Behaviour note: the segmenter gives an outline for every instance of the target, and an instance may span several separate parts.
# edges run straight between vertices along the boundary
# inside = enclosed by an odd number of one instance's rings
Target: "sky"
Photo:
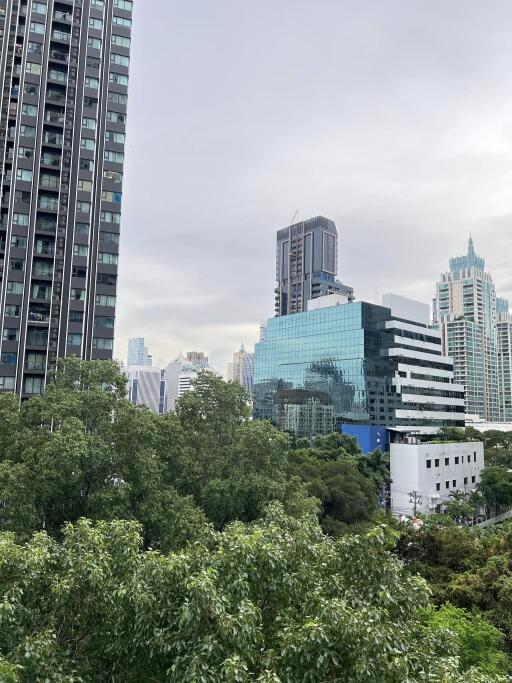
[[[125,361],[128,337],[144,336],[157,364],[165,365],[182,351],[207,351],[215,368],[224,373],[229,356],[243,343],[250,349],[258,338],[260,321],[273,315],[275,276],[275,232],[293,220],[323,215],[336,221],[340,238],[339,278],[354,287],[357,299],[379,302],[382,294],[391,291],[430,303],[439,274],[448,268],[448,258],[465,252],[471,232],[477,253],[485,257],[500,295],[512,297],[512,2],[506,0],[266,0],[135,0],[131,66],[115,357]]]

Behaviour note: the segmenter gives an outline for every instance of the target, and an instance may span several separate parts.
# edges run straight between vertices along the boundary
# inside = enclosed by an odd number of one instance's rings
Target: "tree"
[[[506,675],[510,669],[510,664],[504,649],[504,635],[479,614],[471,613],[447,603],[438,610],[431,610],[430,623],[437,628],[448,629],[457,634],[458,638],[460,658],[460,668],[462,672],[475,666],[483,673],[490,676]]]
[[[402,681],[497,681],[475,671],[459,671],[457,637],[425,619],[428,591],[425,581],[409,574],[387,550],[390,540],[380,526],[364,537],[346,536],[335,541],[322,534],[315,518],[291,519],[274,505],[263,519],[251,525],[238,522],[177,553],[165,554],[143,550],[139,526],[134,522],[100,522],[95,525],[85,519],[65,527],[61,544],[41,532],[25,545],[17,545],[11,535],[0,534],[0,587],[3,597],[0,625],[0,666],[18,683],[42,680],[63,683],[84,680],[136,683],[140,681],[272,682],[277,683],[348,681],[355,683],[392,683]]]
[[[483,499],[489,508],[493,509],[497,514],[502,507],[506,507],[512,505],[512,472],[503,468],[494,466],[496,467],[487,467],[482,471],[479,489]]]

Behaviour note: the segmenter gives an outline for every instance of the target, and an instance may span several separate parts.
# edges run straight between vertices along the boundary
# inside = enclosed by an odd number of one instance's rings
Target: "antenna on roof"
[[[291,220],[290,225],[293,225],[297,219],[299,214],[298,208],[294,214]]]

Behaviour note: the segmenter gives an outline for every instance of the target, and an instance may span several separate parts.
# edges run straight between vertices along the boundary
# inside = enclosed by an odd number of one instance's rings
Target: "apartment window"
[[[444,461],[445,466],[449,466],[449,458],[445,458]]]
[[[22,107],[22,113],[27,116],[37,117],[37,108],[35,105],[27,104],[23,104]]]
[[[94,151],[95,149],[95,140],[90,138],[81,138],[81,145],[82,149],[85,149],[90,151]]]
[[[45,261],[34,261],[33,272],[36,276],[48,277],[52,277],[53,273],[53,263],[49,263]]]
[[[431,464],[432,464],[430,459],[426,461],[426,467],[427,469],[431,468]]]
[[[93,97],[88,96],[84,96],[83,100],[84,104],[84,108],[85,107],[92,109],[96,109],[98,104],[98,99]]]
[[[93,348],[97,349],[106,350],[113,350],[113,339],[109,338],[95,337],[93,340]]]
[[[103,178],[112,182],[115,184],[122,184],[123,176],[123,174],[118,172],[108,170],[104,170],[103,174]]]
[[[106,141],[111,142],[118,144],[124,144],[125,142],[125,134],[123,133],[106,130],[105,137]]]
[[[18,158],[30,159],[33,158],[34,154],[34,149],[29,147],[21,146],[18,149]]]
[[[91,191],[92,193],[92,188],[93,186],[92,181],[82,179],[78,179],[78,190],[90,193]]]
[[[27,62],[26,65],[26,71],[28,74],[39,75],[41,74],[41,64],[31,62]]]
[[[16,235],[11,237],[11,247],[13,248],[26,249],[27,245],[27,238],[22,236],[21,236]]]
[[[8,317],[19,318],[21,313],[21,306],[19,305],[11,304],[7,304],[5,307],[5,316]]]
[[[90,56],[87,56],[87,67],[99,71],[101,63],[101,60],[98,58]]]
[[[84,319],[84,312],[82,311],[70,310],[69,315],[69,322],[72,323],[78,324],[82,324]]]
[[[41,14],[46,14],[47,10],[47,5],[41,2],[33,2],[32,5],[32,11]]]
[[[133,4],[132,0],[114,0],[114,7],[116,7],[123,10],[132,11],[133,5]]]
[[[114,317],[106,316],[95,316],[95,326],[104,328],[113,329],[115,324],[115,320]]]
[[[43,23],[31,21],[30,24],[30,31],[31,31],[38,34],[44,34],[45,30],[45,26]]]
[[[7,293],[16,295],[20,295],[23,294],[23,283],[19,282],[12,281],[8,281],[7,286]]]
[[[440,491],[441,486],[440,482],[437,482],[436,485],[436,491]]]
[[[109,150],[105,150],[104,153],[104,160],[108,162],[115,163],[123,163],[124,161],[124,154],[120,152],[116,152]]]
[[[126,75],[113,72],[110,72],[109,77],[109,82],[115,84],[128,87],[128,76]]]
[[[102,43],[101,39],[93,37],[89,37],[88,40],[88,47],[94,49],[101,50],[102,44]]]
[[[104,8],[104,0],[92,0],[91,4],[94,6],[101,8]]]
[[[469,454],[467,457],[467,461],[468,463],[471,462],[471,457]]]
[[[32,126],[25,125],[21,125],[20,128],[20,135],[24,137],[34,138],[36,133],[36,128]]]
[[[99,81],[98,79],[94,77],[86,76],[85,79],[85,86],[94,89],[99,89]]]
[[[477,455],[475,451],[474,454],[473,459],[475,463],[477,459]]]
[[[42,53],[43,44],[38,42],[29,41],[28,43],[28,47],[27,49],[29,54],[39,55],[43,54]]]
[[[30,202],[31,196],[31,192],[20,191],[16,190],[14,198],[15,202],[16,203],[28,205]]]
[[[89,27],[98,30],[102,30],[103,26],[103,21],[100,19],[92,17],[90,17],[89,22]]]
[[[108,96],[108,100],[116,104],[122,104],[126,105],[127,103],[127,95],[125,94],[109,91]]]
[[[98,263],[106,265],[118,265],[118,255],[110,253],[103,252],[98,253]]]
[[[87,117],[83,117],[82,120],[82,126],[87,129],[92,130],[96,130],[96,120],[95,118]]]
[[[109,111],[107,113],[107,120],[110,122],[118,124],[125,124],[126,122],[126,114],[117,112]]]
[[[440,461],[439,459],[435,459],[434,464],[435,467],[439,467]]]
[[[468,483],[468,477],[464,477],[464,485],[467,485]]]
[[[97,283],[100,284],[110,285],[115,286],[117,282],[117,275],[110,273],[97,273]]]
[[[73,267],[72,265],[72,277],[80,278],[84,279],[86,277],[87,273],[87,269],[84,267],[82,267],[74,265]]]
[[[4,328],[3,331],[2,337],[3,341],[13,342],[17,342],[19,339],[19,329],[15,328]]]
[[[16,177],[19,181],[31,182],[33,178],[33,172],[30,170],[18,168],[17,170]]]
[[[114,34],[112,36],[112,45],[118,46],[126,48],[130,48],[131,43],[131,39],[127,37]]]
[[[76,301],[85,301],[85,289],[79,288],[71,288],[70,298]]]
[[[46,363],[46,357],[44,354],[31,352],[27,353],[25,361],[26,368],[30,370],[44,370]]]
[[[63,135],[54,131],[44,131],[43,142],[47,144],[62,145],[63,141]]]
[[[82,201],[77,201],[77,211],[83,213],[89,214],[90,212],[91,206],[90,202]]]
[[[116,224],[120,224],[121,214],[119,213],[108,211],[101,211],[100,218],[101,216],[101,221]]]
[[[13,214],[13,224],[15,225],[24,226],[28,226],[29,222],[29,216],[28,214],[20,213],[17,212]]]
[[[97,306],[112,307],[116,307],[116,296],[112,295],[97,294],[95,298],[95,302]]]
[[[4,365],[9,365],[11,366],[16,365],[17,361],[17,355],[16,353],[8,352],[4,352],[3,354],[2,352],[0,359],[0,363]]]
[[[29,395],[42,394],[44,390],[44,377],[26,377],[24,381],[24,393]]]
[[[100,240],[109,243],[117,245],[119,245],[120,234],[106,231],[101,231],[100,234]],[[429,467],[429,465],[426,466]]]
[[[94,161],[92,160],[80,158],[80,169],[85,171],[92,172],[94,171]]]
[[[89,223],[79,222],[75,224],[75,230],[76,234],[84,235],[88,235],[89,233]]]
[[[113,203],[120,204],[122,200],[122,195],[120,192],[104,191],[102,193],[102,199],[103,201]]]
[[[15,378],[13,377],[0,376],[0,390],[7,391],[9,391],[14,390],[15,386]]]
[[[449,489],[450,485],[450,482],[449,481],[445,481],[445,488],[448,489]]]
[[[475,484],[476,479],[477,478],[473,475],[471,479],[473,484],[474,482]]]
[[[127,56],[115,53],[111,53],[111,63],[122,66],[129,67],[129,57]]]
[[[453,480],[452,483],[453,488],[456,488],[457,484],[456,480]]]
[[[458,465],[459,463],[459,458],[457,455],[455,458],[455,465]]]
[[[132,23],[131,19],[128,19],[123,17],[115,16],[114,14],[113,19],[113,24],[115,25],[122,26],[127,28],[131,28]]]
[[[23,272],[24,270],[24,266],[25,262],[24,259],[13,258],[11,259],[10,260],[10,270],[19,272]]]
[[[79,244],[74,244],[73,248],[73,252],[74,256],[81,257],[87,257],[88,255],[88,247],[87,245]]]
[[[35,84],[28,83],[24,83],[24,94],[37,97],[39,94],[39,86]],[[43,33],[44,31],[44,25],[43,27]]]

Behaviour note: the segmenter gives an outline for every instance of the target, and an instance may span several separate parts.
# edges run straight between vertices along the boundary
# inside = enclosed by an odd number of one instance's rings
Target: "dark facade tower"
[[[23,397],[43,392],[48,374],[58,357],[73,355],[87,359],[107,359],[112,357],[114,331],[131,27],[133,0],[0,0],[0,31],[2,42],[0,61],[0,172],[1,192],[0,215],[0,390],[15,391]]]
[[[336,280],[338,261],[338,235],[335,222],[321,216],[294,224],[277,232],[276,271],[277,286],[275,292],[275,314],[279,316],[306,311],[309,300],[332,293],[345,294],[351,301],[353,297],[353,289]]]

